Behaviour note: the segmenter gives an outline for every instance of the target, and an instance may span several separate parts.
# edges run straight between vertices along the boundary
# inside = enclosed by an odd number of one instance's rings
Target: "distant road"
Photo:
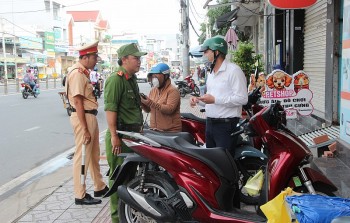
[[[36,98],[29,96],[28,99],[23,99],[21,94],[16,92],[6,95],[0,94],[0,153],[0,168],[2,171],[0,177],[0,186],[44,163],[71,148],[74,147],[74,137],[67,113],[63,107],[63,103],[58,94],[59,91],[63,91],[63,88],[53,89],[47,89],[41,87],[41,94]],[[103,94],[102,98],[98,99],[99,105],[99,112],[97,116],[99,125],[100,132],[104,131],[107,127],[105,113],[103,110]],[[148,94],[150,87],[148,83],[139,83],[140,91]]]

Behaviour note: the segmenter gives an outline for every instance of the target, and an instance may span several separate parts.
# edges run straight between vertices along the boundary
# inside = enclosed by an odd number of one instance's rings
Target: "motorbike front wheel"
[[[260,193],[255,196],[250,196],[244,187],[245,183],[246,184],[250,177],[253,177],[262,167],[266,165],[266,161],[263,160],[259,158],[246,158],[244,159],[236,161],[240,163],[236,166],[238,166],[240,178],[239,180],[240,198],[241,202],[242,202],[249,205],[254,205],[258,204]]]
[[[315,183],[313,186],[315,190],[316,194],[320,195],[324,195],[333,197],[336,196],[332,191],[332,190],[325,185],[323,185]],[[309,193],[306,187],[304,185],[300,187],[298,187],[293,189],[295,192],[307,194]]]
[[[194,95],[198,97],[199,95],[200,97],[200,90],[198,86],[196,85],[195,84],[194,91]]]
[[[147,173],[145,177],[138,176],[132,180],[127,184],[127,187],[138,191],[146,195],[152,196],[152,197],[156,196],[160,198],[168,197],[173,194],[176,190],[176,186],[170,183],[162,174],[154,173]],[[155,220],[136,210],[126,204],[119,198],[118,206],[119,222],[127,223],[148,222],[156,222]],[[141,184],[143,184],[143,188],[139,188]]]
[[[184,87],[179,87],[180,96],[182,97],[182,98],[186,96],[186,91]]]
[[[22,92],[22,96],[25,100],[26,99],[28,98],[28,94],[29,94],[27,90],[25,88]]]

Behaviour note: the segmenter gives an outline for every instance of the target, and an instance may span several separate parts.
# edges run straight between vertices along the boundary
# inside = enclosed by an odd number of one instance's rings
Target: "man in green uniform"
[[[122,152],[129,152],[131,151],[123,142],[116,132],[116,130],[120,130],[138,132],[140,131],[143,123],[143,118],[140,103],[139,89],[136,81],[137,79],[135,73],[139,71],[141,63],[140,57],[146,55],[146,52],[141,52],[136,44],[132,43],[121,46],[117,51],[119,68],[107,79],[105,84],[104,101],[108,128],[105,139],[107,160],[110,168],[110,177],[117,166],[122,164],[123,159],[116,156]],[[117,193],[110,196],[110,206],[112,221],[114,223],[118,222],[118,198]],[[114,185],[111,179],[109,181],[110,186]]]

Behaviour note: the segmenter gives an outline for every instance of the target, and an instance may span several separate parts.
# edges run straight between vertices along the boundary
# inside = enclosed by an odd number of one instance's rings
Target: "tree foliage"
[[[211,35],[212,36],[221,35],[225,36],[230,26],[230,23],[227,23],[227,25],[217,30],[215,30],[213,29],[216,18],[217,18],[222,15],[231,11],[231,7],[229,6],[220,6],[220,7],[209,9],[207,13],[208,21],[210,29],[209,31]],[[207,28],[205,23],[202,23],[201,26],[200,30],[202,33],[198,39],[199,43],[203,43],[206,37],[206,30]],[[217,4],[223,4],[231,2],[231,0],[216,0]]]
[[[255,66],[256,61],[259,61],[258,66],[258,71],[261,72],[263,71],[262,55],[260,54],[255,54],[254,50],[254,45],[250,42],[240,42],[238,45],[238,49],[235,51],[229,53],[233,54],[232,58],[232,61],[240,67],[244,73],[248,81],[250,77],[250,74],[254,73],[256,68],[256,64]]]

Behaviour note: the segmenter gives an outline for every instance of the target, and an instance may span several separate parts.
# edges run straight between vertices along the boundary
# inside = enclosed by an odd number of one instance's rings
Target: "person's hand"
[[[84,132],[83,139],[83,144],[87,145],[88,144],[91,142],[91,136],[89,131],[88,130],[87,128]]]
[[[192,96],[191,98],[190,96],[190,106],[192,107],[196,106],[196,105],[199,101],[197,97]]]
[[[199,100],[205,103],[206,104],[211,104],[215,103],[215,97],[210,94],[204,94],[204,95],[198,98],[198,100]]]
[[[147,105],[147,103],[149,100],[149,99],[146,95],[142,96],[140,94],[141,102],[141,103]]]
[[[121,152],[122,147],[121,145],[121,141],[118,136],[119,135],[112,135],[111,139],[112,151],[113,155],[119,155]]]
[[[141,101],[142,104],[147,105],[149,104],[150,99],[146,96],[145,95],[143,96],[140,95]]]

